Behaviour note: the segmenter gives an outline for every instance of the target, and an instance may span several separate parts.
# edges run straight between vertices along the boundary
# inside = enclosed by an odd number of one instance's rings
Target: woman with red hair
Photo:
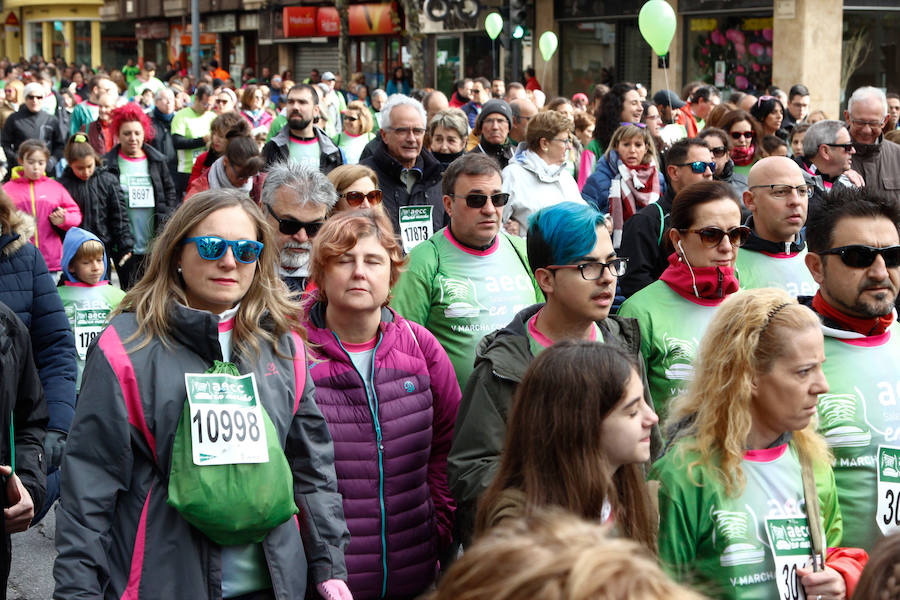
[[[127,290],[139,279],[144,260],[155,234],[177,207],[175,186],[166,164],[166,157],[149,144],[156,132],[149,118],[136,103],[128,103],[111,112],[111,130],[115,133],[118,143],[104,158],[106,168],[118,177],[126,199],[132,234],[135,241],[132,255],[116,265],[122,287]],[[108,247],[108,252],[115,256],[117,249]]]

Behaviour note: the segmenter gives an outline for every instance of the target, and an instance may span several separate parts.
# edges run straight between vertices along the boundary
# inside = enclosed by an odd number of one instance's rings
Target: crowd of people
[[[531,71],[520,83],[480,77],[456,81],[451,94],[414,88],[398,66],[384,90],[314,69],[304,81],[246,68],[237,83],[214,60],[196,81],[175,64],[159,77],[152,62],[99,72],[36,60],[25,66],[0,61],[0,137],[6,168],[0,203],[0,474],[5,484],[4,536],[25,530],[56,511],[55,598],[395,599],[770,598],[834,600],[894,597],[900,570],[900,331],[895,311],[900,283],[900,97],[871,86],[849,91],[841,119],[812,109],[805,85],[753,95],[694,82],[678,93],[625,82],[548,99]]]

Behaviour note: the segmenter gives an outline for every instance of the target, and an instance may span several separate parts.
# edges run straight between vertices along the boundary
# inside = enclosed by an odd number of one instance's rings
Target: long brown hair
[[[900,533],[894,533],[881,539],[875,546],[869,554],[869,559],[860,577],[853,596],[862,600],[892,600],[900,597]]]
[[[238,352],[259,351],[258,336],[267,339],[277,351],[279,337],[293,329],[306,340],[306,331],[299,320],[301,306],[291,298],[276,272],[278,251],[275,246],[273,231],[257,205],[239,190],[218,189],[200,192],[181,204],[154,241],[143,276],[125,296],[113,314],[134,312],[139,327],[130,340],[140,339],[135,349],[143,347],[153,338],[160,338],[165,344],[171,335],[169,316],[172,303],[177,302],[188,306],[183,279],[177,270],[179,258],[186,238],[194,227],[214,212],[227,208],[241,207],[254,222],[258,241],[263,242],[263,249],[257,261],[253,279],[236,315],[233,336],[234,347]],[[260,326],[265,319],[266,326]]]
[[[606,500],[613,506],[617,526],[624,536],[639,542],[655,553],[656,521],[640,464],[623,465],[613,473],[603,454],[600,425],[624,396],[630,378],[637,373],[636,360],[614,346],[578,340],[559,341],[541,353],[531,364],[515,393],[508,423],[506,442],[498,472],[479,504],[476,520],[476,535],[487,531],[490,511],[506,488],[520,489],[525,494],[525,513],[530,514],[540,508],[561,507],[587,519],[599,520]]]

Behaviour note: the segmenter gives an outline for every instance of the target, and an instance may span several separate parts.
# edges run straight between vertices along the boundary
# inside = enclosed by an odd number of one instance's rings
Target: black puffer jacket
[[[428,205],[432,206],[433,231],[435,232],[449,224],[449,218],[445,215],[441,185],[443,172],[441,165],[429,151],[423,149],[419,155],[414,168],[420,170],[422,174],[409,193],[400,178],[403,166],[389,154],[386,144],[379,137],[370,157],[361,160],[359,164],[369,167],[376,172],[383,197],[383,205],[386,213],[392,221],[396,232],[400,234],[399,217],[399,207]]]
[[[150,145],[145,143],[142,148],[148,159],[148,167],[155,198],[155,230],[160,232],[165,223],[178,206],[178,201],[176,197],[174,182],[169,171],[165,156]],[[104,158],[104,163],[108,172],[112,174],[118,183],[120,175],[118,160],[120,145],[117,144]]]
[[[38,139],[44,142],[50,150],[51,156],[46,168],[47,173],[53,173],[57,161],[62,158],[65,141],[62,136],[57,118],[41,110],[35,113],[31,111],[23,104],[17,112],[10,115],[4,125],[2,132],[2,146],[7,156],[9,172],[10,174],[13,167],[18,165],[16,154],[20,145],[28,139]]]
[[[80,227],[97,235],[106,248],[108,254],[116,260],[131,251],[134,243],[124,195],[117,177],[108,171],[98,168],[88,181],[84,181],[75,175],[71,167],[67,167],[57,181],[66,188],[81,210],[83,217]]]

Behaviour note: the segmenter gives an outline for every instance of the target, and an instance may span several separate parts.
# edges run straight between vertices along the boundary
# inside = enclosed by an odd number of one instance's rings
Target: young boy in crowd
[[[63,242],[62,265],[64,276],[58,289],[68,318],[74,332],[77,354],[78,373],[76,383],[76,394],[80,389],[82,375],[87,351],[93,339],[99,336],[105,326],[109,312],[115,308],[124,296],[124,292],[118,287],[111,285],[107,278],[107,258],[104,246],[97,236],[90,232],[74,226],[67,233]]]

